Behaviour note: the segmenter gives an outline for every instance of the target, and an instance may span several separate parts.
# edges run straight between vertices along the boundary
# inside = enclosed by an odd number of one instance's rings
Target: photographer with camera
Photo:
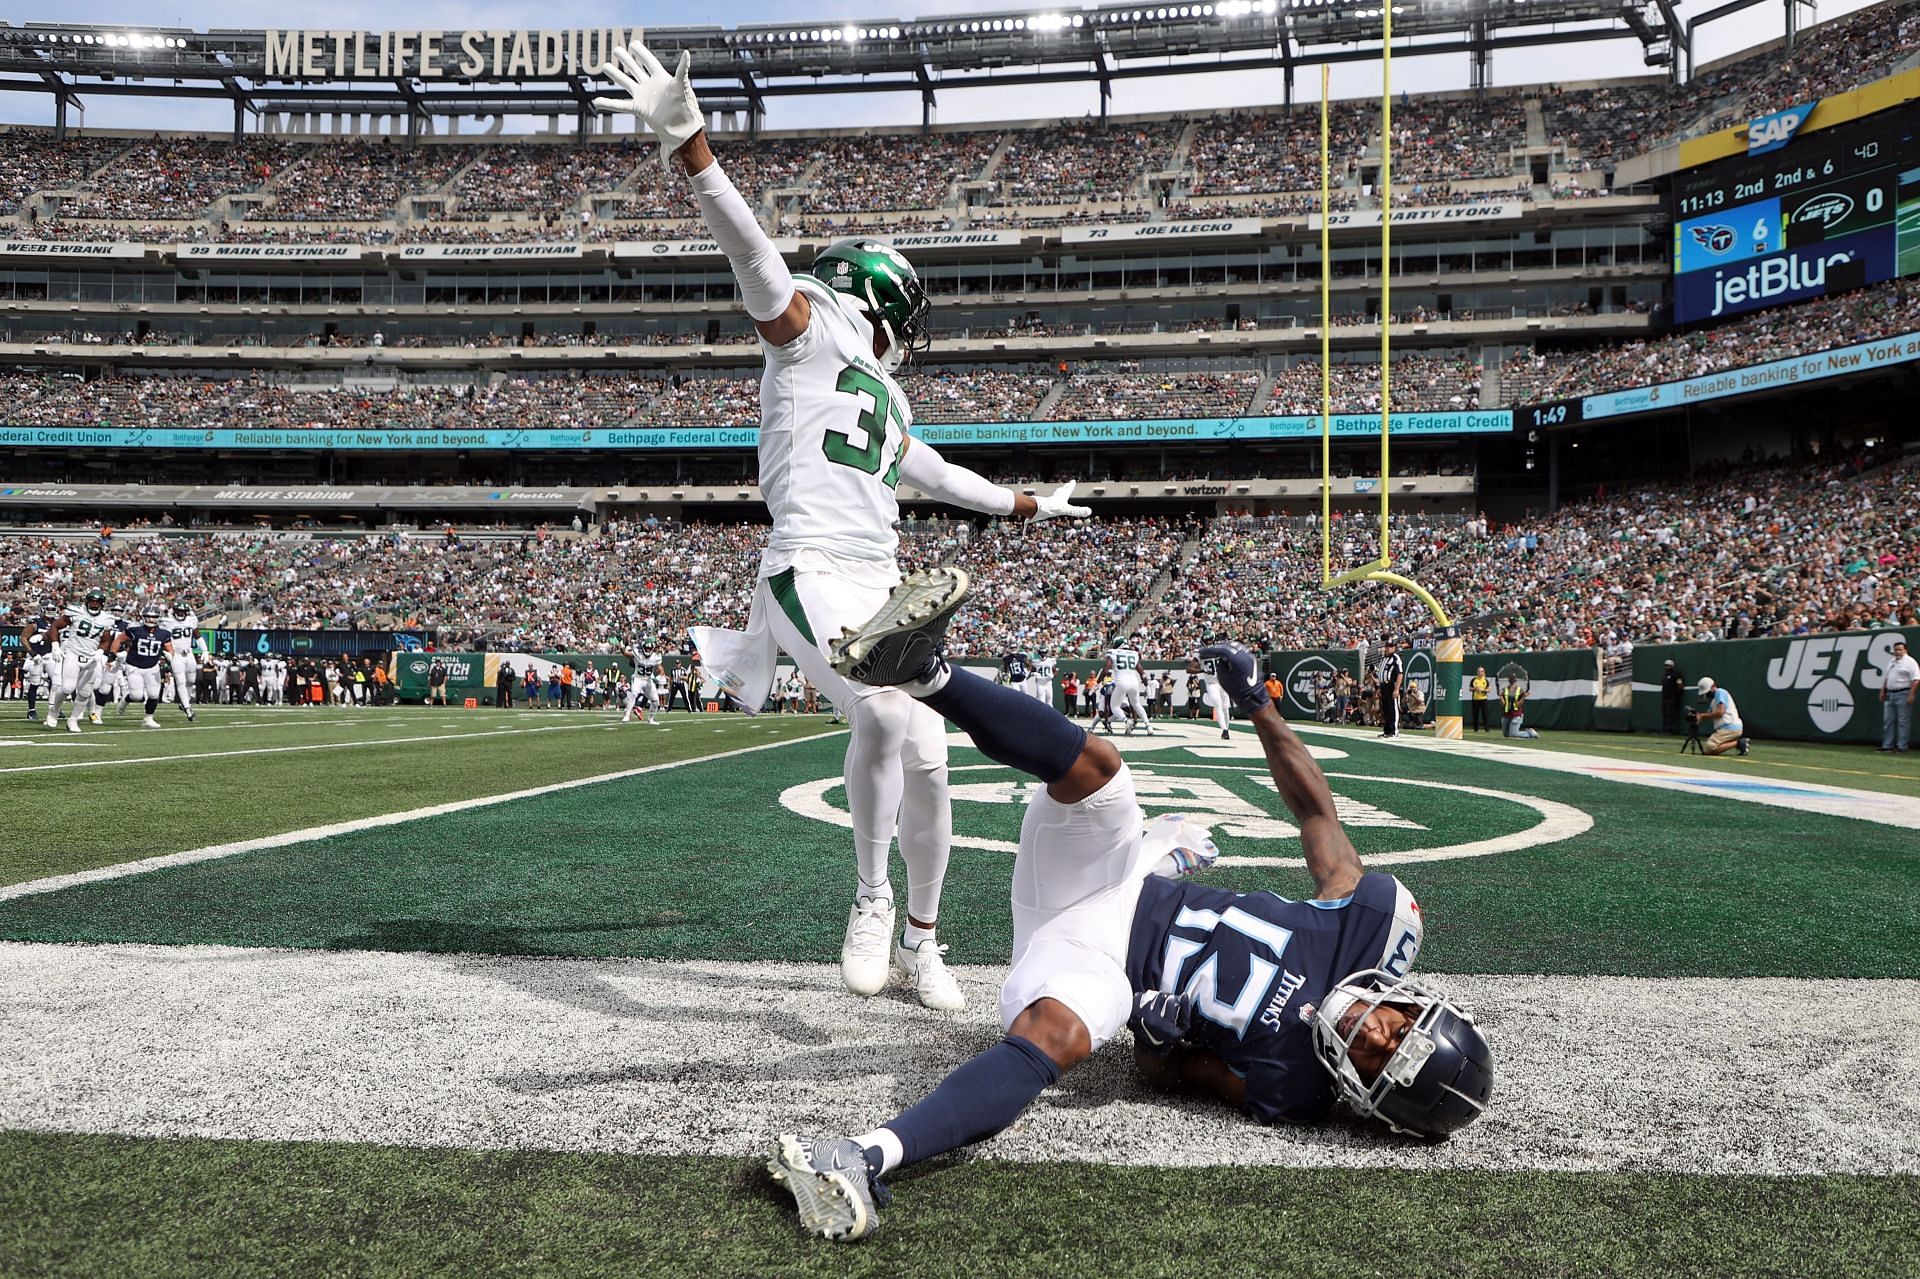
[[[1701,677],[1697,687],[1698,694],[1708,699],[1706,706],[1688,715],[1696,721],[1703,736],[1702,751],[1708,755],[1719,755],[1733,750],[1743,757],[1749,753],[1749,745],[1737,707],[1730,693],[1723,688],[1719,688],[1711,677]]]

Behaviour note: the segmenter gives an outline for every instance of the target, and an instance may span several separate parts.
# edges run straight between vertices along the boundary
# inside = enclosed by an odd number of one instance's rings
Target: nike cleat
[[[802,1226],[809,1234],[848,1243],[866,1237],[878,1226],[877,1208],[890,1203],[891,1194],[872,1173],[862,1148],[850,1139],[811,1139],[785,1133],[777,1141],[766,1168],[775,1181],[794,1195]]]
[[[877,994],[886,984],[889,973],[889,952],[894,930],[895,912],[892,900],[873,897],[862,897],[856,901],[850,912],[841,955],[841,968],[844,982],[849,991],[863,997]]]
[[[937,1011],[954,1012],[964,1009],[966,999],[943,959],[947,947],[925,939],[911,950],[903,945],[895,946],[893,964],[895,973],[912,988],[923,1006]]]
[[[950,618],[967,595],[970,578],[963,569],[944,567],[917,572],[907,577],[894,589],[881,609],[861,627],[846,631],[831,646],[831,664],[836,671],[857,682],[877,686],[898,686],[918,679],[938,658]]]

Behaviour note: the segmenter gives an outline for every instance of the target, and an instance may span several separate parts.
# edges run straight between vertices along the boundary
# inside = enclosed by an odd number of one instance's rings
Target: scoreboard
[[[1681,324],[1723,319],[1764,307],[1818,297],[1920,270],[1920,105],[1909,104],[1851,123],[1805,134],[1776,151],[1727,159],[1678,175],[1673,183],[1673,254],[1675,321]]]

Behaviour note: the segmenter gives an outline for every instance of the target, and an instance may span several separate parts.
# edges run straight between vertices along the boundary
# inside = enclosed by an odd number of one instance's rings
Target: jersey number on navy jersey
[[[1291,930],[1233,907],[1222,912],[1182,907],[1173,927],[1199,932],[1198,938],[1169,933],[1162,965],[1162,984],[1193,997],[1198,1014],[1244,1038],[1281,972],[1279,960],[1292,938]],[[1211,955],[1182,983],[1178,978],[1185,963],[1206,948],[1216,928],[1224,926],[1244,938],[1249,976],[1239,991],[1227,999],[1218,988],[1218,954]]]
[[[136,653],[142,657],[159,657],[163,646],[157,635],[149,635],[138,638],[135,642]]]
[[[849,366],[841,371],[834,388],[842,393],[871,400],[870,406],[861,408],[855,426],[865,444],[856,444],[852,434],[833,430],[825,431],[823,450],[830,461],[870,474],[878,474],[890,438],[894,440],[893,459],[881,481],[889,488],[896,488],[905,431],[899,410],[887,388],[881,381],[857,367]]]

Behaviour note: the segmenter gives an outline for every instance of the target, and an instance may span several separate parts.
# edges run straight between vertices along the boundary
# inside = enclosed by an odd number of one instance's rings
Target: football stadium
[[[0,18],[0,1171],[0,1276],[685,1275],[1914,1276],[1920,1272],[1920,668],[1920,0],[1231,0],[1153,8],[725,4],[712,11],[423,7],[214,5],[175,16],[103,2]]]

